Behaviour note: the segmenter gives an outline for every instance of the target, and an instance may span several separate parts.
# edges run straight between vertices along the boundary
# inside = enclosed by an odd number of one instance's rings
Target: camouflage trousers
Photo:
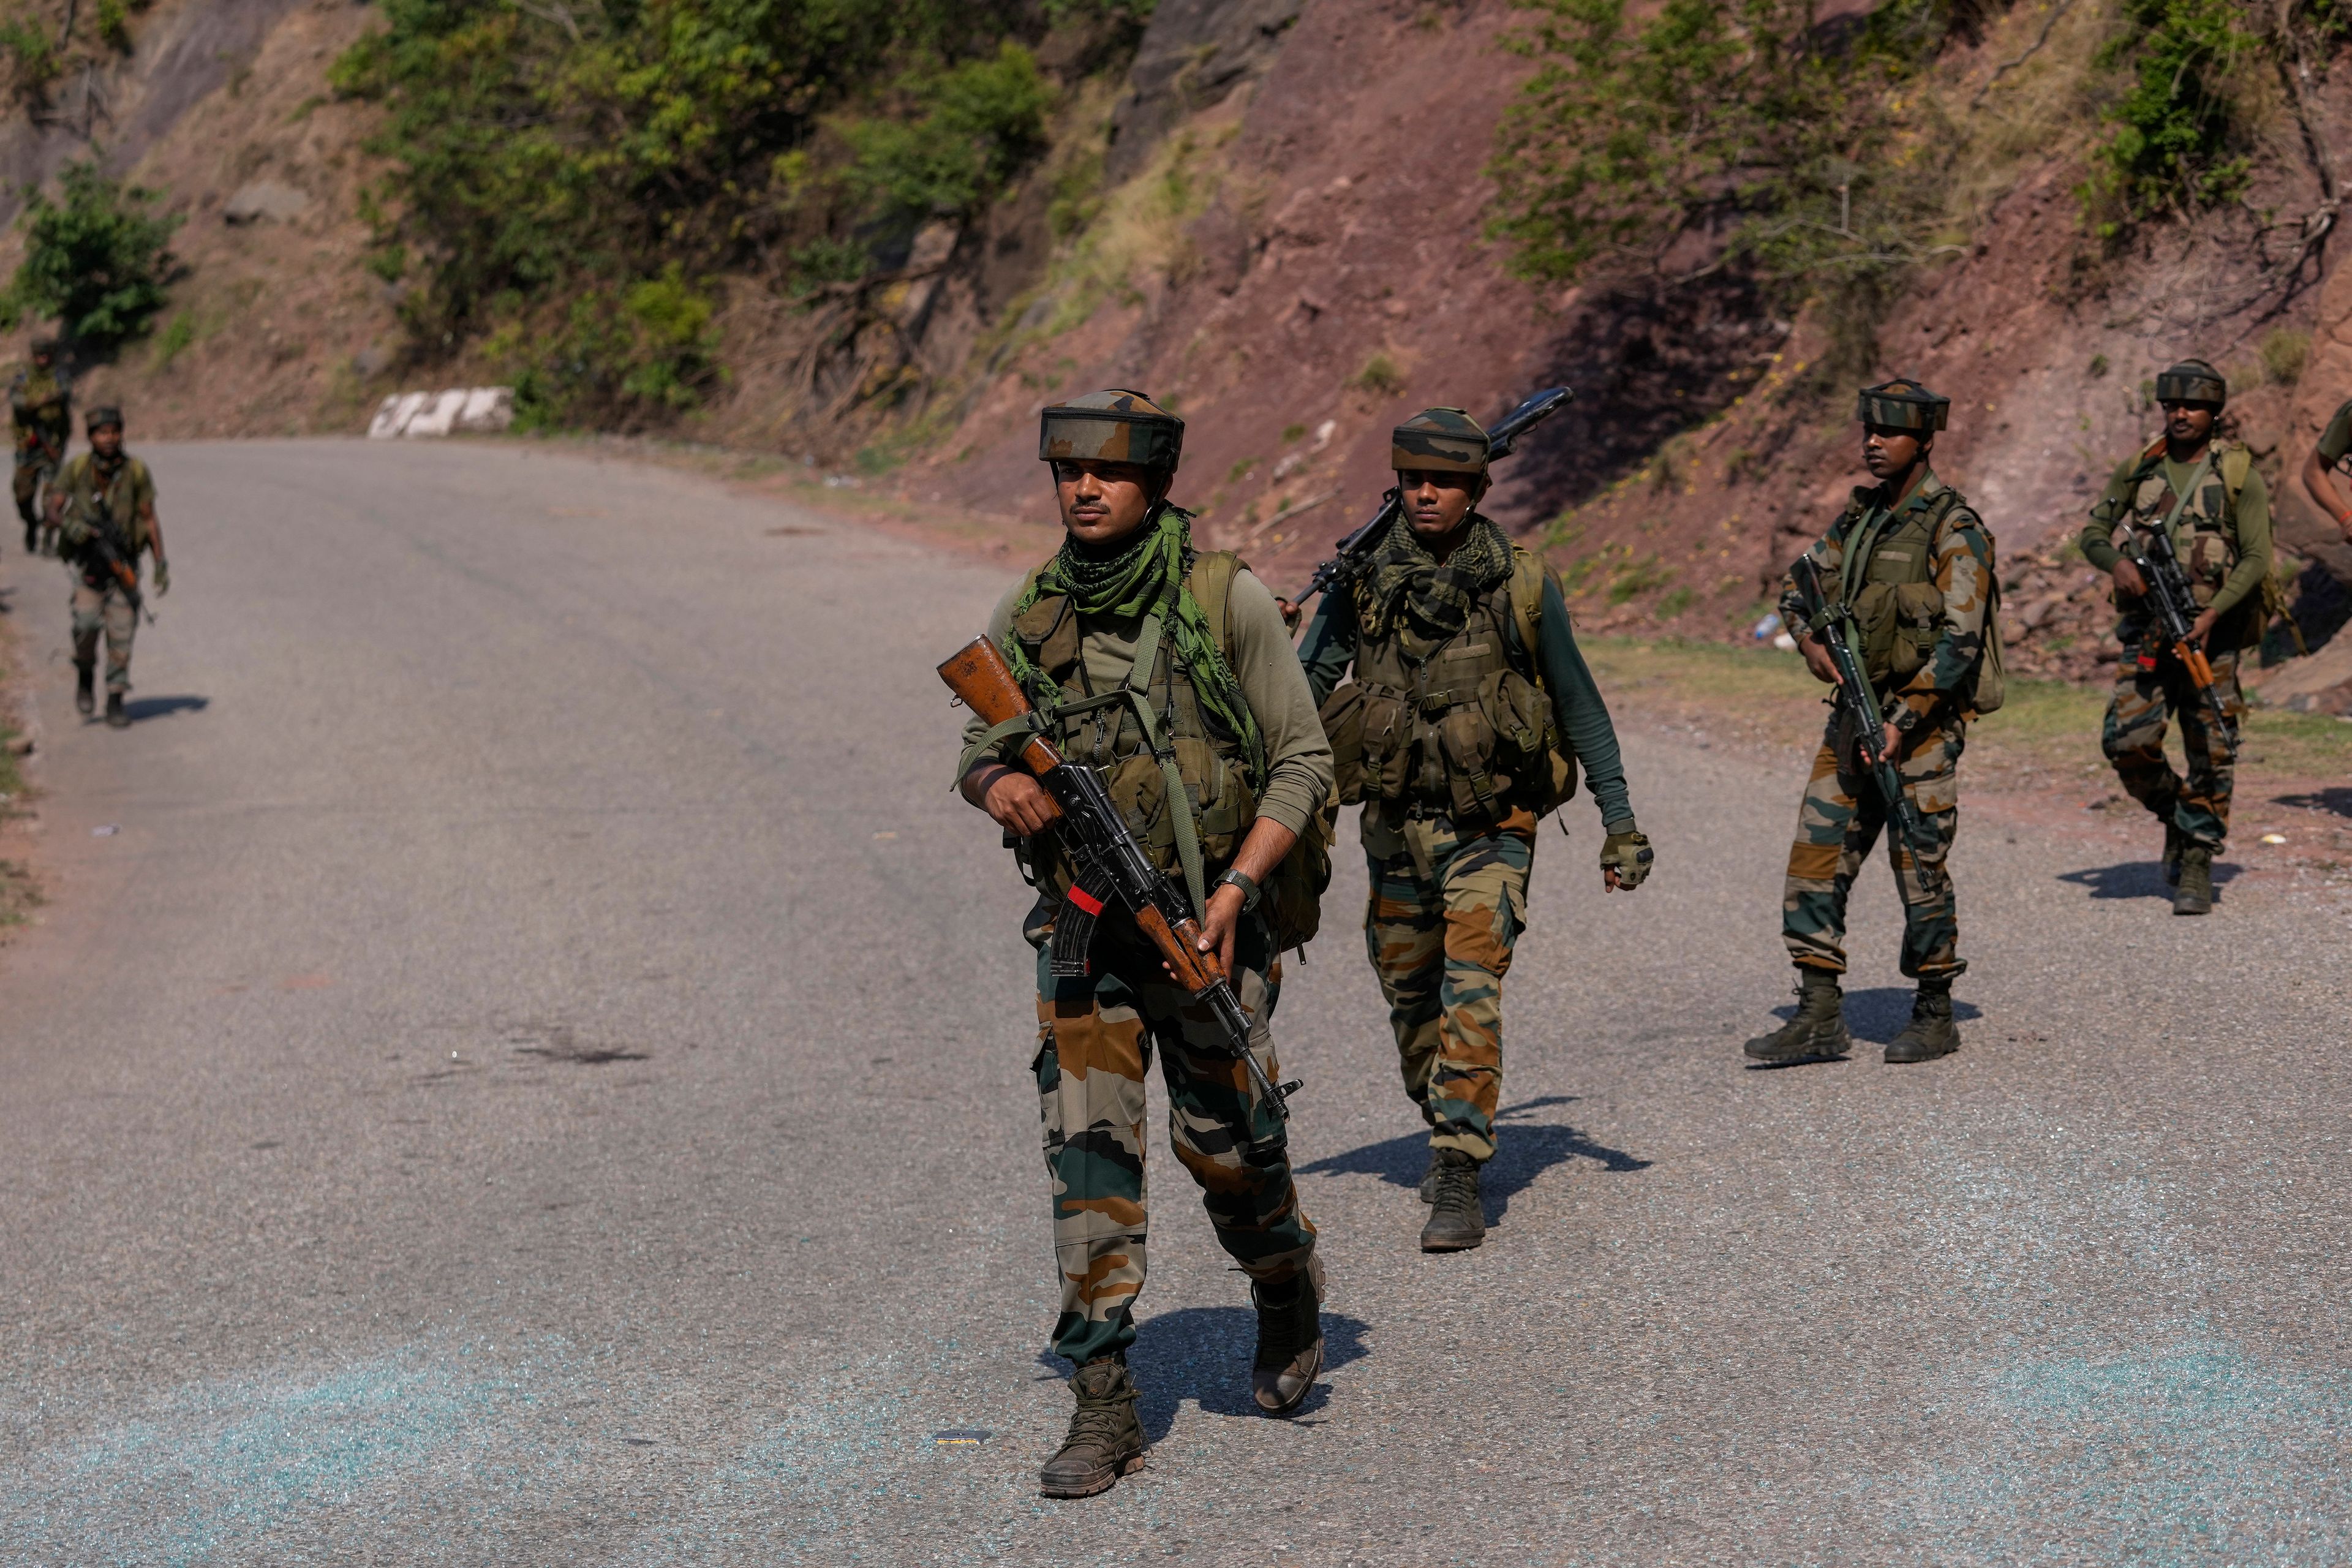
[[[2234,783],[2234,764],[2230,750],[2179,661],[2167,650],[2153,669],[2143,669],[2130,652],[2125,655],[2103,723],[2102,746],[2126,790],[2148,811],[2179,828],[2190,842],[2218,850],[2225,839]],[[2216,694],[2234,721],[2242,718],[2243,703],[2237,676],[2239,651],[2210,653]],[[2168,715],[2179,720],[2185,755],[2186,777],[2174,771],[2164,751]]]
[[[1906,795],[1922,814],[1937,846],[1924,866],[1916,864],[1910,847],[1888,825],[1885,806],[1869,770],[1842,764],[1852,750],[1840,746],[1839,721],[1834,719],[1814,760],[1790,855],[1784,886],[1784,941],[1795,964],[1842,974],[1848,967],[1843,945],[1849,892],[1884,829],[1905,917],[1900,972],[1915,979],[1952,978],[1967,968],[1957,953],[1957,906],[1946,863],[1957,829],[1957,765],[1965,744],[1965,721],[1948,717],[1920,725],[1906,736],[1895,761]]]
[[[40,485],[55,477],[56,466],[44,452],[37,451],[29,458],[20,449],[16,455],[13,480],[13,494],[19,515],[30,532],[40,520],[36,504]]]
[[[1259,1141],[1278,1135],[1279,1119],[1257,1098],[1243,1063],[1223,1051],[1211,1014],[1168,981],[1158,957],[1125,917],[1107,913],[1096,931],[1088,976],[1054,977],[1049,967],[1050,906],[1042,906],[1024,934],[1039,945],[1037,988],[1040,1042],[1033,1066],[1040,1097],[1045,1161],[1053,1192],[1054,1234],[1062,1299],[1051,1348],[1076,1364],[1125,1350],[1136,1337],[1131,1312],[1148,1273],[1146,1078],[1156,1047],[1168,1095],[1170,1144],[1197,1183],[1219,1244],[1253,1281],[1280,1284],[1309,1267],[1317,1233],[1300,1206],[1286,1148]],[[1262,921],[1243,917],[1232,982],[1252,1021],[1253,1051],[1270,1081],[1280,1079],[1267,1024],[1279,994],[1279,963]]]
[[[1500,993],[1517,937],[1524,928],[1537,822],[1532,812],[1517,808],[1489,831],[1465,837],[1444,816],[1388,822],[1384,803],[1373,803],[1364,812],[1363,836],[1371,878],[1366,931],[1370,958],[1390,1007],[1405,1090],[1429,1123],[1433,1148],[1460,1150],[1483,1163],[1495,1153],[1501,1067]]]
[[[106,646],[105,689],[110,692],[128,691],[130,685],[128,675],[138,618],[120,584],[110,580],[95,584],[77,572],[70,601],[72,639],[76,665],[88,666],[95,662],[100,636],[102,629]]]

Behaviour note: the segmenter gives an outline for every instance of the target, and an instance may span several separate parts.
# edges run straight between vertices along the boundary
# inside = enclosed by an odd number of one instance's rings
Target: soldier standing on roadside
[[[1066,542],[1000,602],[988,627],[1066,757],[1096,766],[1137,836],[1170,874],[1183,861],[1191,897],[1252,1021],[1255,1052],[1270,1083],[1280,1079],[1267,1026],[1279,992],[1279,938],[1259,900],[1331,788],[1331,753],[1272,595],[1229,553],[1195,551],[1189,514],[1166,500],[1181,456],[1183,424],[1138,393],[1113,390],[1043,410],[1040,458],[1051,462]],[[1156,1047],[1170,1099],[1170,1142],[1198,1183],[1218,1241],[1249,1279],[1259,1322],[1253,1396],[1272,1415],[1297,1410],[1322,1367],[1322,1270],[1272,1107],[1259,1100],[1242,1064],[1220,1047],[1213,1021],[1174,984],[1126,910],[1108,909],[1096,927],[1086,976],[1054,976],[1045,945],[1070,878],[1055,854],[1050,796],[1035,779],[989,754],[975,718],[958,774],[962,794],[1022,843],[1042,894],[1024,932],[1036,947],[1039,1044],[1033,1066],[1041,1100],[1062,1300],[1052,1348],[1073,1363],[1076,1407],[1065,1443],[1040,1476],[1044,1496],[1087,1497],[1142,1465],[1143,1437],[1125,1356],[1146,1271],[1145,1079]],[[1181,773],[1197,857],[1179,853],[1161,758]]]
[[[125,700],[138,613],[99,545],[103,540],[135,580],[141,554],[151,552],[154,557],[153,591],[159,596],[168,594],[170,576],[157,510],[155,483],[144,462],[122,451],[123,426],[120,409],[101,405],[90,410],[86,423],[91,448],[68,459],[48,491],[50,525],[62,529],[62,552],[74,563],[77,576],[70,602],[79,712],[88,716],[94,710],[93,680],[99,637],[103,630],[107,651],[105,722],[118,730],[130,724]]]
[[[1402,510],[1349,589],[1326,595],[1299,654],[1318,700],[1327,700],[1352,665],[1362,697],[1363,840],[1372,884],[1365,927],[1371,963],[1389,1004],[1406,1090],[1431,1129],[1432,1162],[1421,1195],[1433,1208],[1420,1238],[1425,1252],[1475,1248],[1486,1236],[1479,1172],[1495,1152],[1501,1066],[1500,985],[1528,918],[1527,895],[1538,821],[1573,789],[1573,758],[1582,763],[1605,826],[1600,865],[1605,889],[1633,890],[1648,876],[1654,855],[1631,810],[1612,723],[1575,642],[1560,586],[1538,556],[1516,545],[1475,507],[1489,486],[1487,433],[1461,409],[1429,408],[1391,433]]]
[[[26,530],[25,542],[27,552],[39,551],[42,514],[37,499],[43,481],[55,481],[69,439],[70,388],[68,378],[54,368],[56,343],[44,338],[30,344],[30,363],[19,369],[10,384],[9,393],[15,432],[14,497]],[[57,544],[54,524],[47,544],[53,554]]]
[[[2141,600],[2147,584],[2114,542],[2119,526],[2166,530],[2200,608],[2190,632],[2212,668],[2215,695],[2234,722],[2243,711],[2236,668],[2242,649],[2258,645],[2265,626],[2263,587],[2274,559],[2266,488],[2242,443],[2213,434],[2227,398],[2223,375],[2205,362],[2188,359],[2158,376],[2157,395],[2167,420],[2163,437],[2118,466],[2079,537],[2088,563],[2114,576],[2124,654],[2103,726],[2102,745],[2126,792],[2165,824],[2164,872],[2176,889],[2174,913],[2202,916],[2212,908],[2211,866],[2225,839],[2234,780],[2231,743],[2211,720],[2184,666],[2156,631]],[[2168,713],[2180,724],[2187,774],[2175,773],[2164,750]]]
[[[1879,483],[1857,489],[1825,536],[1808,550],[1830,592],[1853,606],[1862,646],[1856,648],[1885,717],[1884,739],[1909,798],[1926,820],[1939,847],[1924,866],[1898,832],[1886,834],[1906,921],[1900,971],[1917,984],[1910,1021],[1884,1052],[1887,1063],[1915,1063],[1944,1056],[1959,1046],[1950,988],[1966,965],[1958,953],[1956,900],[1946,864],[1957,827],[1957,773],[1988,644],[1995,568],[1993,539],[1964,498],[1931,470],[1934,434],[1946,426],[1949,402],[1911,380],[1895,380],[1864,390],[1857,400],[1864,464]],[[1814,759],[1787,867],[1783,938],[1799,974],[1797,1014],[1780,1029],[1746,1043],[1748,1057],[1772,1065],[1835,1058],[1851,1048],[1841,994],[1848,893],[1891,815],[1868,768],[1862,764],[1842,709],[1833,718]],[[1779,611],[1816,678],[1834,685],[1837,672],[1791,575],[1785,578]]]

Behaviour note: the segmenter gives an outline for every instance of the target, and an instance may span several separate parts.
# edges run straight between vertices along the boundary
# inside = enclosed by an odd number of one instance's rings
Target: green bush
[[[26,237],[25,258],[0,300],[0,330],[12,330],[26,317],[55,317],[67,339],[102,352],[144,332],[167,299],[167,279],[175,263],[167,245],[183,218],[156,211],[159,194],[110,178],[94,159],[67,164],[60,175],[61,201],[33,192],[18,224]]]
[[[1645,23],[1629,22],[1625,0],[1521,0],[1539,19],[1510,43],[1539,64],[1501,124],[1492,173],[1503,199],[1491,230],[1513,242],[1516,268],[1540,280],[1573,281],[1597,262],[1614,260],[1654,268],[1681,237],[1699,226],[1728,233],[1733,253],[1759,258],[1782,273],[1900,258],[1910,248],[1932,177],[1915,156],[1921,140],[1896,91],[1941,45],[1953,7],[1928,0],[1892,0],[1833,48],[1823,42],[1806,0],[1669,0]]]
[[[1028,49],[1007,41],[993,58],[967,61],[941,73],[916,72],[900,83],[903,95],[931,105],[919,118],[909,121],[885,118],[853,121],[844,129],[856,158],[847,178],[853,190],[869,203],[919,216],[966,216],[1044,144],[1044,118],[1055,97]]]
[[[2130,68],[2131,88],[2108,112],[2114,129],[2097,153],[2095,172],[2081,192],[2086,216],[2102,237],[2116,238],[2133,224],[2167,212],[2185,212],[2232,200],[2244,190],[2252,170],[2247,127],[2230,86],[2232,74],[2263,41],[2238,27],[2234,0],[2123,0],[2126,30],[2105,52],[2105,62]]]
[[[382,103],[385,127],[371,146],[393,169],[369,199],[380,255],[404,246],[412,288],[401,309],[421,342],[455,343],[579,298],[585,314],[564,314],[563,352],[540,357],[540,408],[581,409],[606,395],[608,353],[637,342],[656,356],[629,407],[674,403],[709,378],[684,372],[631,302],[645,283],[736,269],[773,272],[797,293],[860,274],[930,216],[972,211],[1040,149],[1053,89],[1022,40],[1041,36],[1047,20],[1034,0],[611,0],[558,7],[520,0],[380,0],[387,26],[341,56],[330,74],[335,90]]]
[[[515,373],[517,424],[523,428],[554,428],[583,424],[631,426],[655,422],[692,407],[722,374],[714,358],[719,341],[711,299],[689,283],[675,262],[657,275],[620,288],[593,289],[571,301],[562,331],[533,341],[517,327],[492,337],[492,353],[520,366]]]

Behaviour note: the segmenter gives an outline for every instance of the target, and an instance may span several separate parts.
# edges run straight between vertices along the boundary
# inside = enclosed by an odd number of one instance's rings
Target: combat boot
[[[1796,992],[1800,1003],[1796,1013],[1780,1030],[1748,1040],[1744,1054],[1756,1061],[1775,1065],[1833,1059],[1844,1056],[1852,1042],[1843,1014],[1843,994],[1836,973],[1809,966],[1801,966]]]
[[[1419,1238],[1423,1252],[1446,1252],[1474,1248],[1482,1244],[1486,1231],[1480,1186],[1480,1166],[1470,1155],[1458,1150],[1445,1149],[1438,1151],[1438,1169],[1431,1215]]]
[[[1108,1489],[1119,1477],[1143,1468],[1145,1441],[1136,1409],[1138,1392],[1123,1360],[1103,1359],[1082,1365],[1069,1381],[1076,1404],[1063,1447],[1041,1471],[1040,1495],[1055,1498],[1083,1498]]]
[[[1433,1204],[1436,1197],[1440,1172],[1443,1164],[1442,1151],[1432,1149],[1429,1165],[1419,1185],[1419,1199],[1424,1205]]]
[[[86,663],[78,663],[75,704],[77,712],[86,718],[95,711],[94,681],[94,667]]]
[[[2165,828],[2166,835],[2162,864],[2165,882],[2169,886],[2178,888],[2182,879],[2183,857],[2187,839],[2176,824],[2168,819]]]
[[[110,690],[107,694],[107,699],[104,720],[108,726],[119,729],[128,727],[131,721],[126,710],[123,691]]]
[[[1933,1059],[1958,1050],[1959,1042],[1949,986],[1922,984],[1916,994],[1911,1019],[1885,1048],[1884,1059],[1888,1064],[1911,1064]]]
[[[2179,881],[2173,903],[2173,912],[2177,915],[2201,915],[2209,913],[2212,907],[2211,847],[2193,843],[2186,846],[2183,852]]]
[[[1281,1285],[1252,1284],[1252,1295],[1258,1320],[1258,1340],[1252,1370],[1253,1395],[1259,1407],[1271,1415],[1289,1415],[1303,1402],[1323,1365],[1325,1346],[1318,1313],[1323,1297],[1323,1271],[1319,1259],[1310,1258],[1307,1269]]]

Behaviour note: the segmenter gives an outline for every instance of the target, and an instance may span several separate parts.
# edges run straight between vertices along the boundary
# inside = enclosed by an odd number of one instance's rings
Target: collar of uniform
[[[1883,484],[1877,488],[1875,500],[1879,507],[1895,513],[1918,510],[1932,502],[1948,489],[1930,468],[1923,475],[1921,480],[1909,498],[1899,508],[1887,497]]]

